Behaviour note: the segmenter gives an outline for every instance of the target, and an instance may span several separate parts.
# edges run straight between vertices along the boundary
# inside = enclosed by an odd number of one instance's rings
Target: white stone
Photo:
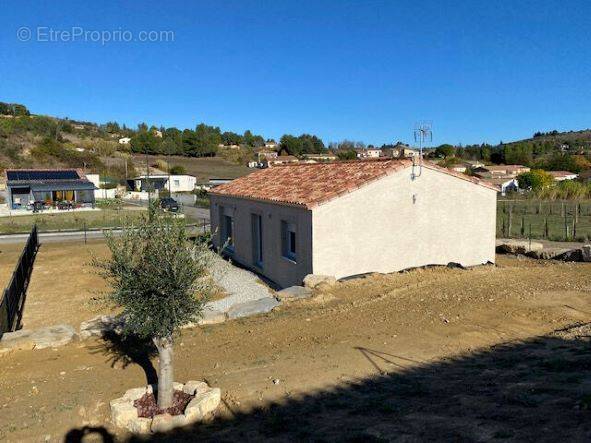
[[[71,325],[62,324],[42,328],[34,330],[22,330],[10,333],[5,333],[0,342],[0,348],[5,349],[17,350],[28,349],[43,349],[51,347],[57,347],[62,346],[70,342],[78,336]]]
[[[206,392],[209,388],[209,387],[206,382],[202,381],[189,381],[184,385],[183,390],[183,392],[190,395],[194,395]]]
[[[128,422],[127,428],[130,432],[138,434],[145,434],[150,433],[153,419],[149,418],[139,417],[135,419]]]
[[[336,279],[334,276],[314,274],[307,274],[303,281],[304,286],[312,289],[315,288],[321,284],[332,286],[336,283]]]
[[[218,388],[210,388],[210,389],[197,395],[187,406],[185,412],[188,422],[192,423],[196,421],[201,420],[210,413],[216,410],[221,400],[221,390]]]
[[[220,311],[214,310],[207,310],[203,312],[203,317],[199,320],[198,325],[206,325],[217,324],[222,323],[226,321],[226,314]]]
[[[269,312],[279,305],[279,302],[273,297],[266,297],[264,298],[248,302],[237,304],[233,306],[229,309],[227,314],[229,319],[233,319],[245,317],[263,313]]]
[[[287,288],[286,288],[277,292],[277,296],[281,301],[285,300],[296,299],[301,299],[308,298],[312,296],[312,289],[307,287],[299,286],[292,286]]]
[[[151,393],[154,389],[152,385],[127,390],[124,396],[110,401],[112,421],[116,426],[125,428],[134,433],[143,434],[154,432],[168,432],[173,429],[201,420],[214,411],[218,407],[221,400],[221,392],[219,388],[210,388],[204,381],[190,381],[185,384],[174,382],[173,386],[175,390],[182,390],[192,395],[195,393],[195,397],[187,406],[184,414],[173,416],[166,414],[157,415],[153,419],[138,417],[137,409],[132,403],[147,392]]]
[[[531,243],[527,240],[501,239],[503,240],[497,240],[497,251],[512,254],[524,254],[531,251],[535,251],[542,250],[544,246],[542,243],[532,241]]]
[[[151,392],[151,386],[149,386],[150,390],[149,392],[147,387],[134,388],[127,390],[122,398],[126,400],[134,401],[139,399],[145,395],[146,393]]]
[[[110,402],[112,422],[118,427],[129,428],[129,423],[139,418],[138,417],[137,408],[133,405],[133,401],[128,400],[126,399],[120,398]]]
[[[124,319],[121,317],[115,317],[107,315],[99,315],[87,321],[82,322],[80,325],[80,338],[84,340],[93,337],[102,337],[107,332],[112,332],[121,333],[124,323]]]

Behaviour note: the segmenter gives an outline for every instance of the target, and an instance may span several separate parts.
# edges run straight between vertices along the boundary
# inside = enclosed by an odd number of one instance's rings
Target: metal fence
[[[547,239],[555,241],[579,241],[583,242],[591,240],[591,200],[558,200],[554,201],[546,200],[531,200],[499,200],[497,207],[497,236],[502,237],[530,238]]]
[[[0,303],[0,338],[4,332],[14,331],[19,328],[22,317],[26,296],[26,292],[29,282],[33,265],[39,244],[37,226],[33,227],[13,273],[10,282],[4,291],[2,299]]]

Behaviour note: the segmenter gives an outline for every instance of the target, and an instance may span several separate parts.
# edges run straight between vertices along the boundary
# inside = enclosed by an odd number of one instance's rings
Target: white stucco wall
[[[338,278],[371,272],[392,272],[414,267],[435,264],[445,265],[451,262],[469,266],[493,262],[495,257],[496,213],[496,191],[444,173],[424,168],[421,176],[412,180],[411,167],[369,184],[359,189],[312,209],[313,273],[318,274],[334,275]]]

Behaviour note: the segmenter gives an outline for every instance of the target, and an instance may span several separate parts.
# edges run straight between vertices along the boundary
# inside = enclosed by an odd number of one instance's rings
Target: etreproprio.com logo
[[[17,39],[22,42],[27,42],[31,41],[40,42],[84,42],[97,43],[103,45],[110,43],[145,42],[151,43],[158,42],[174,42],[175,38],[175,31],[167,30],[148,30],[134,31],[122,29],[108,30],[90,30],[77,26],[65,29],[56,29],[51,27],[43,26],[32,28],[24,26],[17,29],[16,34]]]

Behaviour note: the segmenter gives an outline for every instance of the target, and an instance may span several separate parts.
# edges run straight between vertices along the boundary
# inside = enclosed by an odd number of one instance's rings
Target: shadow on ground
[[[111,365],[111,367],[120,366],[124,368],[132,364],[137,364],[144,370],[146,377],[147,384],[157,384],[158,381],[157,372],[150,359],[157,355],[157,351],[152,341],[148,339],[143,339],[133,335],[127,335],[119,334],[114,331],[107,331],[103,333],[101,343],[91,348],[91,353],[96,353],[103,354]]]
[[[335,389],[294,398],[247,413],[235,412],[231,418],[217,418],[207,423],[165,434],[146,437],[133,437],[130,441],[258,441],[263,440],[286,441],[439,441],[591,441],[591,350],[590,345],[591,324],[580,324],[526,341],[506,343],[480,352],[430,363],[414,363],[393,354],[371,349],[357,348],[380,375],[341,386]]]

